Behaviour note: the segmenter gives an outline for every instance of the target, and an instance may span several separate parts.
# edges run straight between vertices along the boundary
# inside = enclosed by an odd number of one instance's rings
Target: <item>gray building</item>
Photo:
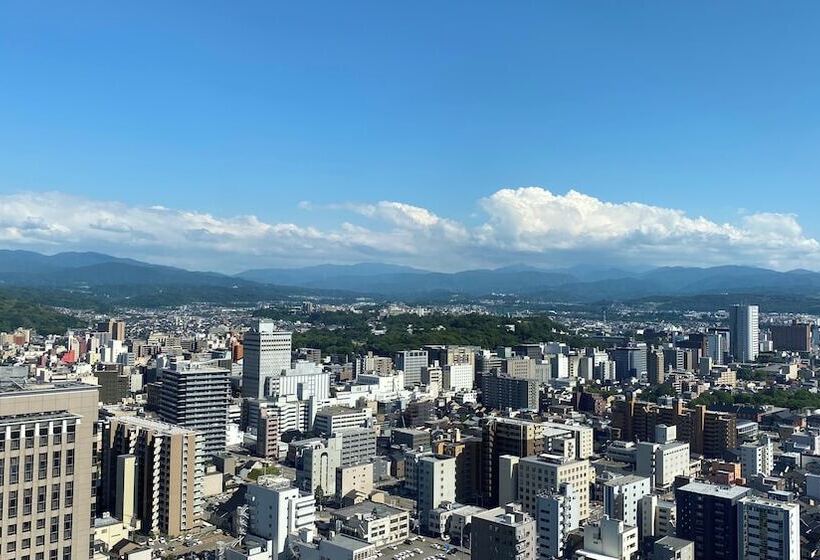
[[[364,428],[346,428],[338,430],[333,433],[333,437],[340,439],[341,451],[341,466],[345,467],[347,466],[371,462],[376,455],[377,445],[377,430],[374,428],[362,427]]]
[[[163,370],[159,412],[162,421],[198,431],[202,434],[203,448],[203,456],[208,457],[225,452],[230,388],[229,371],[213,366],[211,362],[172,361],[169,368]]]
[[[533,379],[516,378],[505,374],[485,374],[483,378],[483,404],[490,408],[502,410],[508,408],[515,410],[527,409],[532,410],[538,410],[538,382]]]
[[[404,372],[405,386],[408,387],[421,383],[421,369],[428,366],[428,354],[426,350],[407,350],[396,353],[395,358],[395,369],[400,370]]]
[[[472,516],[471,529],[471,554],[472,560],[536,560],[536,521],[511,503],[503,507],[499,507]]]
[[[244,334],[243,341],[242,396],[248,398],[261,399],[273,393],[276,388],[271,386],[271,382],[276,380],[283,370],[289,369],[291,365],[292,333],[276,330],[272,320],[258,320],[256,325]]]

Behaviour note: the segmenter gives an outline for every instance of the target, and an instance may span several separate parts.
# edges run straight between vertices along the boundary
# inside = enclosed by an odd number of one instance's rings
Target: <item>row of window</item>
[[[65,461],[62,454],[59,450],[51,453],[51,477],[60,477],[63,471],[63,464],[65,464],[65,475],[73,475],[75,452],[73,448],[65,451]],[[37,454],[37,480],[48,478],[49,455],[48,451]],[[20,457],[11,457],[8,462],[9,472],[8,484],[17,484],[20,480]],[[31,482],[34,478],[34,454],[23,457],[23,482]],[[6,460],[0,457],[0,485],[5,480]]]
[[[50,504],[50,510],[55,511],[61,509],[61,495],[62,499],[62,507],[68,508],[73,506],[73,481],[67,481],[64,485],[62,494],[59,482],[51,485],[50,501],[47,486],[41,486],[37,487],[36,504],[36,513],[45,513],[47,504]],[[34,504],[33,488],[26,488],[21,493],[16,490],[9,492],[5,518],[12,519],[17,517],[19,510],[24,515],[31,515]],[[0,491],[0,519],[3,519],[3,493]]]
[[[40,427],[35,433],[35,428],[29,428],[24,431],[18,430],[12,431],[8,439],[11,451],[20,449],[22,440],[25,448],[33,448],[35,443],[35,437],[39,438],[39,446],[47,446],[51,437],[51,443],[56,445],[62,443],[64,439],[67,443],[71,443],[75,442],[76,425],[72,424],[66,427],[64,438],[62,426],[54,426],[52,432],[50,437],[47,426]],[[4,448],[5,432],[0,432],[0,449]]]
[[[49,551],[48,560],[61,560],[71,560],[72,556],[71,546],[67,546],[62,548],[62,554],[60,557],[58,549],[53,549]],[[33,557],[28,554],[24,554],[19,557],[19,560],[46,560],[45,553],[43,552],[36,552]],[[7,552],[14,552],[17,550],[16,543],[9,543],[7,546]],[[26,550],[31,547],[29,542],[29,547],[25,548],[21,546],[21,550]]]

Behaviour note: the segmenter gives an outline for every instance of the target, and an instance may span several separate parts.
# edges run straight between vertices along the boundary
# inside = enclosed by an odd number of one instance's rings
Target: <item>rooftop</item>
[[[116,422],[141,428],[148,430],[152,430],[170,435],[181,434],[185,435],[195,433],[197,433],[193,430],[187,429],[175,424],[171,424],[148,418],[133,416],[119,416],[112,419]]]
[[[678,490],[697,494],[710,496],[734,499],[742,497],[750,492],[749,488],[741,486],[730,486],[711,484],[700,482],[691,482],[683,486]]]
[[[56,420],[61,420],[80,419],[79,416],[63,411],[58,412],[34,413],[29,413],[7,416],[0,416],[0,425],[6,426],[10,425],[29,424],[33,422],[38,422]]]
[[[359,515],[366,517],[380,518],[407,512],[405,510],[384,504],[373,502],[369,500],[337,510],[332,514],[337,517],[347,518]]]

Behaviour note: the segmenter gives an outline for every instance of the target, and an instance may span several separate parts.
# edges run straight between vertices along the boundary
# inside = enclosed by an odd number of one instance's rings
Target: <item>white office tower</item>
[[[766,476],[770,476],[772,472],[774,464],[774,450],[772,441],[768,435],[762,434],[758,442],[744,443],[738,447],[738,453],[741,464],[741,475],[747,479],[758,474],[762,474]]]
[[[297,488],[291,487],[289,479],[261,477],[257,484],[248,485],[245,499],[248,506],[248,533],[260,538],[273,541],[274,549],[273,559],[284,554],[288,537],[304,529],[315,530],[315,502],[313,494],[300,492]]]
[[[706,335],[707,345],[707,354],[712,360],[715,365],[723,365],[724,361],[724,354],[728,349],[728,340],[727,340],[724,332],[711,332]]]
[[[273,321],[262,319],[243,335],[243,355],[242,396],[248,398],[262,399],[272,393],[269,380],[278,378],[282,371],[291,368],[292,332],[276,331]]]
[[[784,502],[756,497],[745,497],[738,501],[739,557],[745,560],[797,560],[801,557],[800,552],[800,508],[797,502]]]
[[[317,403],[325,403],[330,397],[330,373],[323,371],[323,367],[310,361],[296,361],[292,367],[286,368],[268,383],[272,388],[271,393],[283,397],[295,396],[299,400],[306,401],[313,397]]]
[[[651,480],[645,476],[628,475],[615,478],[604,483],[603,488],[604,513],[613,519],[619,519],[632,526],[638,526],[638,517],[639,505],[643,497],[651,494]]]
[[[539,494],[536,499],[536,521],[538,537],[538,555],[539,559],[558,558],[564,555],[566,541],[569,533],[579,527],[579,516],[578,501],[571,484],[564,483],[557,492],[546,491]]]
[[[404,372],[405,386],[411,388],[415,385],[421,383],[421,368],[428,366],[428,352],[425,350],[407,350],[399,352],[395,355],[395,368]]]
[[[450,390],[459,391],[463,390],[466,391],[473,389],[475,376],[474,365],[470,363],[457,363],[443,366],[443,387]]]
[[[641,522],[639,526],[641,538],[660,537],[675,536],[677,524],[677,507],[674,501],[664,500],[655,495],[647,495],[642,498],[639,511]]]
[[[664,489],[670,489],[676,476],[685,476],[689,474],[690,460],[690,444],[686,442],[671,442],[662,444],[647,442],[641,442],[636,445],[636,471],[638,475],[649,477],[653,482],[655,488]]]
[[[556,354],[549,357],[552,368],[551,375],[551,379],[564,379],[569,377],[569,358],[564,354]]]
[[[730,335],[730,347],[735,360],[739,362],[752,362],[757,358],[759,347],[759,329],[758,306],[754,305],[733,305],[730,311],[729,323]]]
[[[585,558],[597,560],[631,560],[638,551],[639,546],[638,539],[638,531],[636,527],[627,525],[622,521],[610,519],[606,515],[598,522],[589,524],[584,527],[584,542],[583,549],[576,551],[576,558]]]
[[[428,531],[432,524],[430,518],[433,510],[441,506],[445,502],[456,503],[455,493],[456,487],[456,457],[424,456],[419,459],[417,467],[417,484],[418,490],[417,507],[420,525],[423,531]]]

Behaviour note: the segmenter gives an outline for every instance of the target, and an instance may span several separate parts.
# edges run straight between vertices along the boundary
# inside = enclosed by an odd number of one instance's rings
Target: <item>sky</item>
[[[556,268],[582,263],[624,266],[745,264],[783,269],[820,269],[820,224],[813,217],[820,200],[820,45],[816,32],[820,4],[757,2],[241,2],[37,3],[12,1],[0,3],[0,247],[41,251],[92,250],[191,268],[231,272],[248,268],[382,261],[445,271],[523,263]]]

